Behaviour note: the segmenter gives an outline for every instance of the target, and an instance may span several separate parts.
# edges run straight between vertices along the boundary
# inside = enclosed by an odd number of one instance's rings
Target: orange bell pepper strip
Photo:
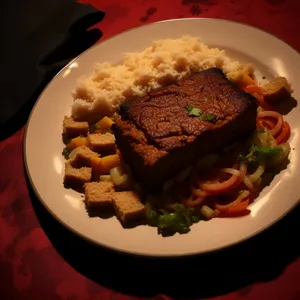
[[[243,216],[249,214],[251,211],[247,209],[249,204],[249,199],[246,200],[236,205],[235,205],[227,207],[227,208],[221,211],[219,217],[234,217]]]
[[[254,85],[249,85],[242,89],[247,93],[251,94],[255,93],[258,94],[258,98],[257,96],[256,98],[258,105],[263,106],[264,106],[264,101],[265,103],[262,91],[262,89],[257,85],[252,84]]]
[[[255,93],[255,92],[259,94],[260,95],[262,95],[262,90],[259,86],[255,85],[249,85],[245,87],[244,90],[247,93]]]

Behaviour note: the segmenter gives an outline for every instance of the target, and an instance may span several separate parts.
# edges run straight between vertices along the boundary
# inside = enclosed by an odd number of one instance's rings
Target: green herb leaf
[[[209,114],[209,113],[205,115],[204,120],[210,122],[215,122],[216,116],[212,114]]]
[[[253,145],[250,150],[253,154],[257,156],[259,155],[268,156],[266,157],[275,156],[277,155],[283,151],[283,149],[282,147],[270,146],[259,146]]]
[[[282,147],[272,146],[260,146],[252,145],[252,147],[250,149],[249,154],[245,156],[241,154],[238,156],[239,161],[242,161],[246,163],[257,162],[264,160],[270,157],[273,157],[279,154],[283,151]]]
[[[198,117],[201,116],[202,112],[203,113],[201,109],[199,108],[193,107],[189,105],[188,105],[185,107],[187,111],[190,116],[194,116]]]
[[[62,152],[62,155],[66,158],[64,159],[69,159],[69,156],[71,152],[71,150],[70,150],[66,147],[65,147]]]
[[[241,154],[238,156],[238,160],[241,162],[247,163],[256,162],[257,162],[257,158],[255,157],[249,156],[251,155],[246,155],[246,156]]]
[[[160,216],[157,211],[153,210],[149,210],[148,212],[147,210],[146,216],[148,224],[148,225],[152,226],[156,226],[158,222],[159,216]]]
[[[99,124],[92,124],[91,126],[90,124],[89,131],[91,133],[92,133],[101,128],[97,125]]]
[[[193,215],[192,217],[192,221],[193,223],[197,223],[202,220],[202,217],[197,215]]]
[[[110,132],[110,130],[108,129],[103,132],[103,134],[111,133]]]
[[[150,210],[146,215],[147,219],[149,225],[158,227],[158,233],[164,235],[164,236],[168,235],[172,235],[176,233],[176,232],[181,233],[186,233],[190,231],[190,226],[194,223],[201,221],[201,217],[194,214],[194,212],[192,209],[188,208],[181,204],[177,204],[174,212],[169,212],[162,209],[158,211],[154,210]]]

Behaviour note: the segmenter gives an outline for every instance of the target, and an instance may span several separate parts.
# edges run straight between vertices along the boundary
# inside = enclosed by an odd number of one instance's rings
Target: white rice
[[[195,37],[185,36],[179,39],[167,39],[154,41],[152,45],[141,52],[124,54],[124,59],[122,64],[118,65],[112,65],[107,62],[96,64],[93,74],[79,78],[74,92],[72,93],[74,100],[72,107],[72,115],[75,119],[92,121],[96,120],[105,115],[109,116],[118,110],[120,105],[127,97],[142,96],[151,90],[175,81],[192,72],[195,72],[212,67],[217,67],[223,70],[227,77],[234,82],[238,82],[246,72],[251,74],[255,71],[252,65],[244,65],[229,58],[224,51],[217,48],[210,48]]]

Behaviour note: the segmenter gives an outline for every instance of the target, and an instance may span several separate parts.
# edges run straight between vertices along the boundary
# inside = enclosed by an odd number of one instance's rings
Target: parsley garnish
[[[108,129],[103,132],[103,134],[111,133],[110,132],[110,130]]]
[[[62,152],[62,155],[66,158],[64,159],[69,159],[69,156],[71,152],[71,150],[70,150],[66,147],[65,147]]]
[[[277,155],[283,151],[282,147],[272,146],[260,146],[252,145],[252,146],[250,149],[249,154],[245,156],[241,154],[239,155],[238,159],[241,161],[248,163],[254,162],[258,162],[265,159],[269,157],[272,157]]]
[[[202,121],[213,122],[215,122],[216,118],[217,117],[213,114],[207,113],[203,113],[202,109],[198,108],[188,105],[185,108],[190,116],[200,117],[198,118]]]
[[[272,146],[259,146],[253,145],[249,151],[256,155],[273,156],[274,156],[282,152],[283,151],[282,147]]]
[[[192,116],[200,117],[202,115],[203,111],[199,108],[193,107],[189,105],[188,105],[185,107],[189,115]]]
[[[158,228],[158,233],[163,235],[163,236],[176,234],[176,232],[181,233],[186,233],[190,231],[190,226],[194,223],[198,222],[203,219],[199,216],[194,214],[194,210],[192,208],[188,208],[181,204],[177,204],[174,212],[169,212],[163,209],[159,210],[151,210],[147,212],[147,221],[150,226],[154,226]]]
[[[99,129],[100,129],[100,128],[97,123],[95,124],[90,125],[89,130],[89,132],[93,133],[94,132]]]
[[[205,115],[204,120],[210,122],[214,122],[216,118],[216,116],[212,114],[209,114],[209,113]]]

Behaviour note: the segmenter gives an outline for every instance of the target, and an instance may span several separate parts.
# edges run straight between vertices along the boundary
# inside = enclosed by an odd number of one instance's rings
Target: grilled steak
[[[257,108],[255,98],[241,90],[229,81],[221,70],[216,68],[212,68],[187,76],[175,83],[155,90],[140,98],[128,100],[120,109],[120,117],[113,126],[117,145],[120,150],[125,161],[131,168],[136,181],[146,189],[151,190],[157,189],[163,181],[174,175],[188,165],[193,163],[197,158],[216,150],[240,138],[255,129]]]

